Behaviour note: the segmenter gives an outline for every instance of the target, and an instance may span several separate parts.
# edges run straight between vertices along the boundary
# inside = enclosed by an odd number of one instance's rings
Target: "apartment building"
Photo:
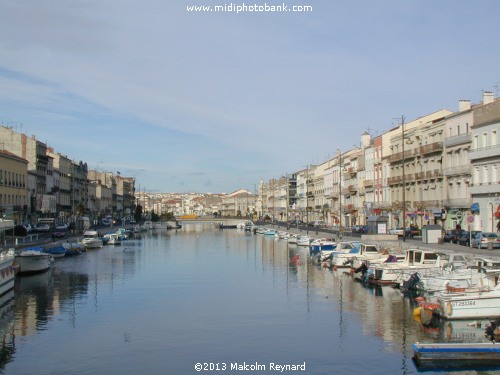
[[[13,219],[17,223],[23,223],[28,213],[29,196],[28,193],[28,161],[6,150],[0,150],[0,218],[8,217]]]
[[[496,232],[500,213],[500,145],[498,137],[500,133],[500,100],[494,100],[492,93],[487,92],[483,94],[483,105],[475,108],[473,112],[473,123],[471,127],[471,134],[472,142],[470,151],[468,155],[472,169],[472,178],[473,184],[470,188],[470,194],[472,199],[471,210],[472,215],[468,218],[473,230],[479,230]]]

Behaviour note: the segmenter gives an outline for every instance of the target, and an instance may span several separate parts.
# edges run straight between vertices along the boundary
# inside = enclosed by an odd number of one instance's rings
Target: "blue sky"
[[[230,1],[194,0],[119,0],[53,0],[46,2],[31,0],[2,0],[0,9],[0,122],[41,140],[68,157],[87,162],[89,167],[135,177],[142,190],[153,192],[198,192],[227,193],[243,188],[254,191],[260,180],[275,178],[324,161],[338,149],[347,150],[358,144],[361,133],[368,131],[374,136],[387,131],[402,114],[408,121],[441,109],[457,110],[459,99],[469,99],[474,103],[481,101],[482,91],[493,91],[497,97],[500,83],[500,25],[498,21],[500,2],[495,0],[375,1],[291,0],[285,5],[311,5],[313,12],[245,12],[187,12],[187,5],[230,5]],[[284,1],[254,1],[245,4],[279,4]]]

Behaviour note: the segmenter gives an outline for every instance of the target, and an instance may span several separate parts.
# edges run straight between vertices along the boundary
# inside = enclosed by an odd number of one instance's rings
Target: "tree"
[[[142,207],[141,205],[137,205],[135,210],[134,217],[135,221],[138,223],[142,221]]]
[[[157,214],[153,211],[151,213],[151,221],[154,222],[158,222],[159,220],[159,215]]]

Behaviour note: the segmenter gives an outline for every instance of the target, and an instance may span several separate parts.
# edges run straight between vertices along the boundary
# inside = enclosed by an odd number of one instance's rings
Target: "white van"
[[[319,228],[324,228],[326,226],[323,220],[316,220],[313,225],[314,227]]]

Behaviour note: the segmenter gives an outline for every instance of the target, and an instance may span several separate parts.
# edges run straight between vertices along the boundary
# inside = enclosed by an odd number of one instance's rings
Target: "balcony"
[[[437,152],[442,152],[443,148],[443,143],[441,142],[436,142],[434,143],[423,146],[422,145],[419,149],[419,153],[422,155],[424,155]]]
[[[349,185],[348,187],[348,191],[351,192],[356,192],[358,190],[356,185]]]
[[[426,201],[422,201],[420,202],[422,206],[426,207],[427,209],[428,210],[432,208],[437,208],[441,206],[441,201],[437,200],[430,200]]]
[[[374,181],[372,180],[366,180],[363,182],[363,186],[366,187],[372,187],[374,185]]]
[[[426,171],[425,174],[425,179],[430,179],[430,180],[438,178],[442,178],[443,176],[442,172],[440,170],[436,169],[431,171]]]
[[[444,168],[443,173],[446,176],[453,176],[468,175],[470,176],[472,171],[472,167],[469,163],[468,165],[466,165],[451,167]]]
[[[470,143],[472,139],[472,137],[471,133],[467,133],[465,134],[461,134],[456,136],[450,137],[445,139],[443,143],[445,147],[450,147],[462,144]]]
[[[500,183],[495,182],[490,182],[488,183],[480,183],[469,186],[469,192],[471,195],[486,194],[496,194],[499,192],[500,188]]]
[[[403,180],[402,176],[393,176],[395,177],[391,177],[387,178],[387,182],[389,186],[390,185],[401,184]]]
[[[391,154],[386,157],[385,157],[389,163],[402,162],[404,158],[405,160],[406,160],[414,156],[414,152],[411,150],[405,150],[404,155],[404,157],[402,152],[394,153],[396,154]]]
[[[491,146],[474,149],[470,150],[468,156],[471,161],[485,158],[489,158],[495,155],[499,155],[500,153],[500,145],[493,145],[495,146]]]
[[[448,199],[443,201],[444,206],[450,208],[470,208],[473,202],[471,198],[456,198],[452,199]]]

